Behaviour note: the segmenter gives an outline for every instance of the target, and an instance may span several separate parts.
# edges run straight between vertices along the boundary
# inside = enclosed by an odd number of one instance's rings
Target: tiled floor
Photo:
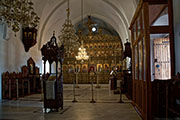
[[[97,103],[90,103],[91,99],[91,86],[89,85],[81,85],[79,86],[81,87],[76,89],[76,97],[77,103],[72,103],[73,98],[72,85],[64,85],[64,109],[57,112],[50,112],[45,114],[43,111],[43,102],[41,102],[41,95],[39,94],[29,96],[22,98],[18,100],[5,100],[1,101],[0,106],[0,119],[9,120],[9,119],[14,120],[141,120],[141,119],[136,112],[132,106],[129,100],[123,95],[123,99],[124,103],[118,103],[119,99],[119,94],[113,95],[113,91],[109,90],[109,86],[107,85],[101,85],[101,88],[94,88],[94,98],[96,102]]]

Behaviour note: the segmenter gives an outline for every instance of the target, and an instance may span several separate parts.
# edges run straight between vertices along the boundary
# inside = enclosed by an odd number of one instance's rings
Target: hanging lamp
[[[80,29],[79,31],[79,41],[81,41],[81,45],[79,49],[78,48],[79,51],[77,56],[75,56],[76,60],[81,60],[82,63],[84,60],[88,60],[89,58],[88,54],[87,56],[86,48],[84,48],[83,43],[82,35],[82,31]],[[81,0],[81,20],[83,26],[83,0]]]
[[[69,4],[69,0],[68,1],[68,7],[66,11],[67,11],[67,17],[64,24],[63,25],[63,29],[62,27],[61,33],[58,37],[59,39],[59,43],[60,45],[64,45],[65,53],[66,51],[67,55],[70,55],[72,51],[74,51],[76,48],[77,50],[80,44],[78,40],[80,39],[78,37],[75,33],[74,25],[73,25],[71,20],[70,19],[70,11]]]

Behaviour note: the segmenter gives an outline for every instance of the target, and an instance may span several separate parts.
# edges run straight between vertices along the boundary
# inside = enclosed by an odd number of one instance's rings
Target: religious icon
[[[114,49],[116,47],[116,43],[114,43],[113,46]]]
[[[109,48],[112,48],[112,43],[110,43],[109,46]]]
[[[33,34],[33,39],[36,40],[36,34]]]
[[[95,68],[94,65],[91,65],[89,68],[88,72],[91,73],[91,72],[95,72]]]
[[[108,43],[106,43],[105,46],[105,48],[108,48]]]
[[[66,65],[63,65],[63,72],[68,72],[67,67]]]
[[[104,70],[105,72],[109,72],[109,64],[104,64]]]
[[[33,64],[30,64],[30,73],[33,74]]]
[[[99,43],[98,42],[98,47],[101,48],[101,44]]]
[[[86,45],[88,49],[89,47],[88,43],[87,45]]]
[[[121,47],[120,46],[119,42],[117,45],[117,48]]]
[[[94,47],[93,46],[93,44],[90,44],[90,48]]]
[[[97,48],[97,44],[94,44],[94,48]]]
[[[82,67],[82,72],[87,72],[87,64],[83,64]]]
[[[26,39],[27,37],[27,32],[24,32],[24,35]]]
[[[102,64],[97,64],[97,71],[100,72],[102,71]]]
[[[78,65],[80,64],[76,65],[75,70],[75,72],[80,72],[80,65]]]
[[[71,56],[74,57],[75,55],[75,53],[73,52],[71,52]]]
[[[32,32],[29,32],[28,35],[28,37],[32,39]]]
[[[38,74],[39,74],[39,68],[37,67],[35,67],[35,73]]]
[[[69,73],[73,73],[74,71],[74,66],[73,65],[69,65],[68,67]]]
[[[90,52],[90,56],[94,56],[94,52],[92,52],[94,51]]]
[[[104,43],[103,44],[102,42],[101,47],[104,48]]]
[[[121,72],[121,65],[119,64],[116,65],[116,70],[117,72]]]

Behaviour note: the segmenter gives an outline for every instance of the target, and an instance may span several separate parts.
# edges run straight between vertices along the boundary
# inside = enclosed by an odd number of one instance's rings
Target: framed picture
[[[68,67],[68,72],[70,73],[74,73],[74,65],[71,65],[71,63]]]
[[[121,68],[122,70],[121,66],[122,68],[121,64],[117,64],[116,66],[116,70],[117,72],[121,72]]]
[[[38,75],[39,73],[39,68],[37,67],[35,67],[35,74]]]
[[[82,67],[82,71],[83,73],[87,72],[88,66],[87,64],[83,64]]]
[[[29,58],[27,62],[28,67],[29,71],[29,74],[35,74],[35,64],[33,59],[31,58]]]
[[[23,65],[21,69],[23,76],[23,77],[27,77],[28,75],[28,68],[25,64],[24,67]]]
[[[104,70],[105,72],[109,72],[109,64],[104,64]]]
[[[67,65],[63,65],[63,72],[68,72],[68,70]]]
[[[97,71],[100,72],[101,72],[103,68],[102,65],[103,64],[97,64]]]
[[[90,64],[88,70],[88,72],[93,72],[91,71],[95,72],[96,70],[96,66],[94,64]]]
[[[34,73],[34,69],[33,64],[29,64],[30,69],[30,73],[33,74]]]

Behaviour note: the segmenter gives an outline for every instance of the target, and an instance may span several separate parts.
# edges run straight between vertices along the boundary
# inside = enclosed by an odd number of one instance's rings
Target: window
[[[48,70],[50,69],[49,66],[50,66],[48,61],[46,61],[46,73],[47,73],[51,72]],[[44,74],[44,61],[42,61],[42,74]]]

